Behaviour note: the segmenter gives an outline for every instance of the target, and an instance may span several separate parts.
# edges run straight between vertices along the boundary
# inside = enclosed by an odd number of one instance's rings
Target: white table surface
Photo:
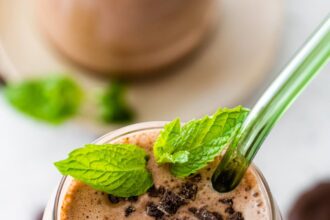
[[[51,163],[62,158],[72,149],[95,139],[94,135],[74,125],[66,125],[58,127],[54,127],[33,121],[12,110],[0,94],[0,196],[0,219],[30,220],[36,220],[37,216],[45,205],[56,184],[61,177]],[[328,65],[285,115],[273,130],[256,159],[256,163],[262,170],[268,180],[274,195],[285,216],[294,199],[303,189],[322,179],[330,179],[330,66]],[[314,28],[330,10],[330,1],[324,0],[288,0],[285,4],[285,23],[283,29],[283,35],[277,60],[273,70],[268,79],[246,104],[251,107],[255,100],[286,62]]]

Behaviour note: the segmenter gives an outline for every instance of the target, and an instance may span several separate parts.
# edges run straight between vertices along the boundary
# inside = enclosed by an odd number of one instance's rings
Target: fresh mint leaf
[[[102,120],[107,123],[119,123],[128,122],[132,121],[134,117],[134,113],[132,109],[127,103],[125,95],[125,89],[124,85],[120,82],[119,81],[115,81],[107,87],[101,96],[100,104],[100,108],[101,116]]]
[[[146,192],[153,184],[151,175],[146,168],[147,160],[146,152],[138,146],[127,144],[111,144],[97,145],[89,144],[82,148],[76,149],[70,153],[67,159],[55,163],[55,165],[63,175],[68,175],[85,183],[98,190],[120,197],[127,197],[140,195]]]
[[[241,126],[249,111],[241,106],[231,109],[224,108],[219,110],[212,116],[207,116],[201,119],[191,121],[181,126],[179,118],[166,125],[160,135],[157,139],[154,146],[154,153],[157,163],[171,163],[171,173],[178,177],[186,177],[202,168],[212,161],[218,156],[229,141],[233,136],[238,128]]]
[[[56,124],[60,123],[73,116],[77,112],[82,100],[82,90],[73,80],[64,76],[51,76],[38,79],[33,79],[24,81],[17,84],[10,84],[5,88],[4,93],[6,98],[13,107],[22,112],[36,119]]]

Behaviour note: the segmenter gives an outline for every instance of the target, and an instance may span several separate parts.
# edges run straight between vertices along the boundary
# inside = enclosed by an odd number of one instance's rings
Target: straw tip
[[[214,189],[218,192],[222,193],[226,193],[232,191],[237,185],[235,179],[236,181],[237,172],[234,170],[223,170],[217,175],[213,175],[212,178],[212,184]]]

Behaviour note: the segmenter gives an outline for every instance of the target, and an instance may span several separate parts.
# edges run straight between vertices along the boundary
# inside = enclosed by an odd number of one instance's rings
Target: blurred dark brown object
[[[36,0],[38,16],[43,30],[54,45],[71,60],[90,69],[106,74],[127,75],[137,75],[164,67],[178,60],[186,55],[200,44],[216,19],[217,9],[215,0],[137,0],[104,0],[92,1],[70,0]]]
[[[4,79],[1,74],[0,72],[0,86],[6,85],[6,83]]]
[[[295,204],[291,210],[289,214],[289,220],[330,220],[330,182],[325,182],[317,185],[312,188],[301,195],[297,200]]]

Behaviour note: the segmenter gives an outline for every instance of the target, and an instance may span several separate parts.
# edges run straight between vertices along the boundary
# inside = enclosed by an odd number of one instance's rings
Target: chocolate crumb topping
[[[228,206],[225,210],[225,213],[232,214],[236,213],[235,212],[235,211],[231,205],[229,208]]]
[[[129,201],[132,202],[137,202],[138,200],[138,196],[132,196],[126,199]]]
[[[216,218],[218,220],[223,220],[222,215],[220,213],[216,212],[212,212],[212,213]]]
[[[125,217],[127,217],[133,213],[133,211],[134,213],[136,209],[132,206],[131,205],[125,208]]]
[[[198,189],[198,186],[195,184],[190,182],[186,182],[181,185],[181,189],[179,193],[179,195],[185,198],[186,199],[196,200],[195,199]]]
[[[226,218],[228,219],[226,220],[244,220],[244,218],[241,212],[235,212]]]
[[[159,209],[166,213],[171,215],[175,214],[180,207],[185,204],[186,204],[185,200],[181,197],[173,192],[168,190],[166,190],[159,203],[158,208]]]
[[[110,194],[108,194],[108,198],[109,200],[112,204],[116,204],[120,202],[121,200],[121,198],[114,196]]]
[[[164,212],[162,212],[162,211],[158,209],[157,205],[156,205],[152,202],[148,202],[146,206],[146,211],[147,215],[151,216],[152,217],[153,217],[158,220],[159,219],[160,219],[164,216]]]
[[[258,191],[257,193],[256,191],[254,194],[253,192],[253,197],[258,197],[259,195]]]
[[[187,209],[194,214],[197,212],[197,208],[193,207],[191,207]]]
[[[226,198],[224,199],[219,199],[219,203],[220,202],[224,204],[229,206],[233,206],[233,199]]]
[[[198,174],[192,175],[193,176],[189,177],[189,180],[195,183],[196,183],[200,182],[202,178],[201,174],[197,173]]]
[[[248,192],[252,189],[251,186],[249,186],[249,185],[245,187],[245,191]]]
[[[161,186],[157,189],[154,185],[150,188],[149,188],[147,192],[149,197],[161,197],[165,192],[165,188],[162,186]]]
[[[195,217],[196,217],[200,220],[223,220],[223,219],[220,213],[216,212],[211,212],[206,209],[206,207],[203,207],[199,209],[192,207],[188,209],[188,210],[193,213]]]

